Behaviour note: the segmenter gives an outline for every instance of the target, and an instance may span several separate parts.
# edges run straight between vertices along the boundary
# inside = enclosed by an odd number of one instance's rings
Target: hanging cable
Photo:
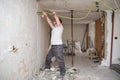
[[[57,16],[63,18],[67,19],[80,20],[87,18],[90,14],[93,8],[93,3],[90,7],[90,8],[85,16],[84,16],[80,18],[72,18],[64,16],[59,15]],[[49,9],[45,8],[44,7],[43,12],[49,11],[47,13],[51,15],[53,14],[50,12],[53,12]]]
[[[115,9],[114,9],[107,4],[100,0],[98,0],[100,4],[101,4],[107,8],[113,11],[115,11]]]
[[[80,18],[73,18],[59,15],[57,16],[59,17],[67,19],[80,20],[82,20],[88,17],[89,16],[93,9],[93,4],[92,4],[89,9],[86,15]],[[96,2],[100,3],[100,4],[109,9],[113,11],[118,12],[118,11],[114,9],[107,4],[100,0],[96,0]],[[52,15],[52,12],[51,14],[52,10],[45,8],[43,8],[43,11],[48,13],[48,14]],[[101,15],[100,11],[101,13],[101,10],[98,11],[100,14]],[[120,13],[120,12],[119,11],[119,13]]]

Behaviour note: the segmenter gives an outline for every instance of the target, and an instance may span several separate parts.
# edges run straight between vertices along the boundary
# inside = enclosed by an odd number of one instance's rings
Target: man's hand
[[[42,17],[48,17],[48,14],[47,13],[43,11],[43,13]]]
[[[53,11],[53,15],[56,15],[56,13],[57,12]]]

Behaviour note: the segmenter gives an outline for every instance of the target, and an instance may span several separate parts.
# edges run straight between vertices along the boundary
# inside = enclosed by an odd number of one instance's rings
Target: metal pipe
[[[73,52],[74,49],[74,45],[73,38],[73,18],[72,20],[73,16],[73,10],[71,10],[71,36],[72,48],[72,67],[74,65],[73,56],[74,52],[73,54],[74,50]]]
[[[114,12],[113,10],[112,19],[112,27],[111,40],[111,46],[110,59],[110,68],[112,68],[112,56],[113,52],[112,54],[113,50],[113,41],[114,29]]]

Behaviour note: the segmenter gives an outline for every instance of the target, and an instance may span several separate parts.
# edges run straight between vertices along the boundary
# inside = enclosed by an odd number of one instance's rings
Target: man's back
[[[63,30],[63,26],[61,25],[62,26],[57,27],[59,26],[52,28],[51,37],[51,45],[59,45],[63,44],[62,37]]]

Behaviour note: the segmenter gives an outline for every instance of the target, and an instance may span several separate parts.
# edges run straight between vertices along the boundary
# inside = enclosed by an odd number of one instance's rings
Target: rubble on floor
[[[34,76],[33,80],[100,80],[98,77],[90,76],[91,75],[85,76],[78,74],[80,73],[80,69],[79,69],[75,67],[68,67],[67,65],[66,69],[66,73],[64,77],[62,78],[64,79],[57,78],[57,77],[60,73],[59,74],[59,69],[56,65],[56,67],[52,67],[51,69],[44,70],[40,69],[40,73],[36,76]]]

